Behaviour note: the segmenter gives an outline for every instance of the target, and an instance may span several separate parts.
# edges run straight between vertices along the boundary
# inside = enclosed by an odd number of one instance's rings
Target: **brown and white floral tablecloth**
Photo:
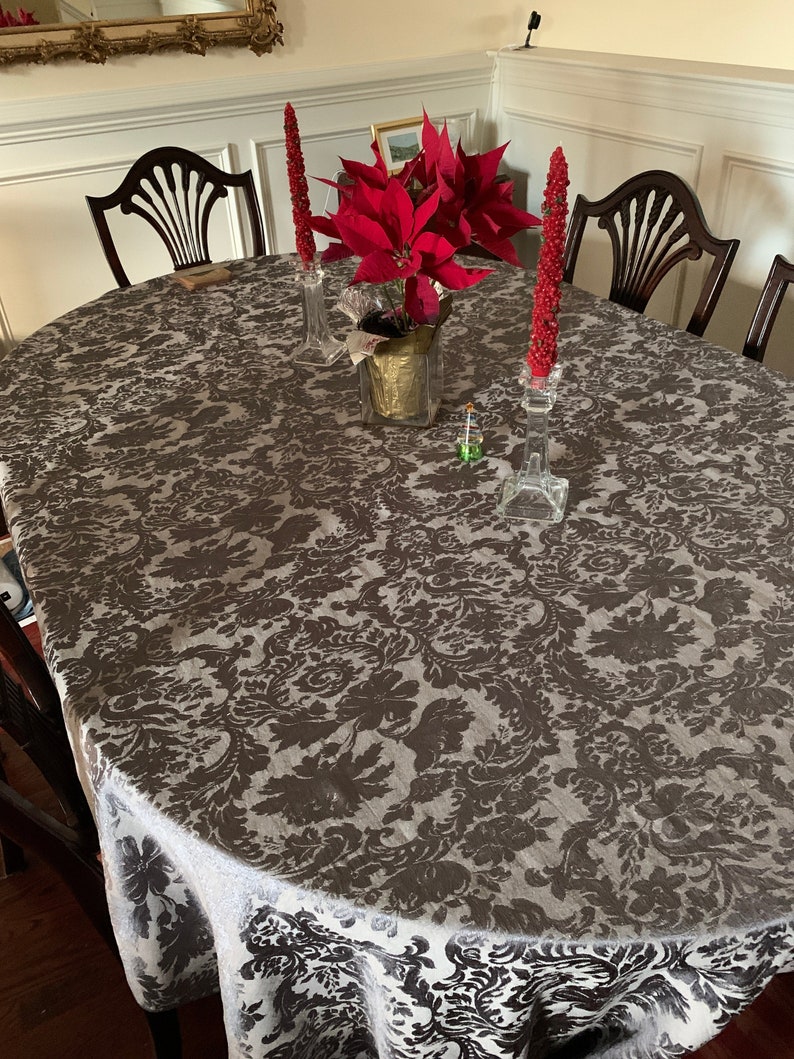
[[[82,768],[96,804],[115,928],[133,991],[152,1010],[221,988],[232,1056],[302,1059],[441,1059],[677,1056],[707,1039],[794,959],[794,727],[791,690],[794,382],[737,356],[576,290],[565,290],[562,326],[563,383],[551,420],[553,470],[572,482],[565,521],[552,527],[510,525],[494,511],[499,481],[521,458],[524,423],[516,377],[527,344],[533,276],[506,268],[457,298],[445,331],[445,406],[431,430],[360,426],[357,377],[347,361],[319,370],[290,363],[301,325],[298,292],[286,259],[234,263],[232,283],[192,294],[164,279],[109,294],[36,333],[0,365],[2,493]],[[455,461],[456,428],[468,399],[480,412],[488,457],[469,467]],[[342,279],[328,276],[329,305]]]

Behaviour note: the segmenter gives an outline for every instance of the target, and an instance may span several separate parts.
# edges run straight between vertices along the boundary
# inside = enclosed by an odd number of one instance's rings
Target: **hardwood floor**
[[[144,1016],[130,993],[121,967],[58,876],[42,860],[29,855],[26,870],[0,879],[0,1056],[4,1059],[148,1059],[154,1054]],[[216,996],[179,1009],[185,1059],[224,1059],[227,1055],[220,1002]],[[0,732],[0,746],[7,753],[3,760],[11,784],[52,812],[52,801],[34,769],[5,734]]]
[[[145,1059],[154,1055],[145,1020],[130,992],[120,966],[101,941],[68,892],[40,864],[32,863],[24,875],[0,882],[0,949],[3,955],[0,983],[0,1053],[7,1059]],[[185,1042],[185,1059],[226,1056],[219,1004],[203,1002],[180,1014]]]
[[[741,1015],[730,1023],[716,1039],[696,1052],[691,1054],[690,1059],[792,1059],[794,1055],[794,972],[777,976],[758,999]]]

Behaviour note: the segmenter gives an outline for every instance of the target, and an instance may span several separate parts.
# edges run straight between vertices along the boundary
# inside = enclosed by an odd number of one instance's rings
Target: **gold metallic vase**
[[[374,353],[364,358],[359,364],[362,422],[366,424],[428,426],[432,425],[441,402],[443,386],[443,356],[441,334],[441,325],[451,309],[451,297],[442,299],[439,321],[434,325],[422,325],[407,335],[379,342]]]

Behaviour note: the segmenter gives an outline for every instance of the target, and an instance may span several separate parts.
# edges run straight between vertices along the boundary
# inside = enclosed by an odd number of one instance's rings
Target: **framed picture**
[[[418,154],[421,149],[421,136],[424,119],[420,116],[375,125],[371,127],[373,140],[376,141],[389,173],[395,173],[402,169],[403,165]]]

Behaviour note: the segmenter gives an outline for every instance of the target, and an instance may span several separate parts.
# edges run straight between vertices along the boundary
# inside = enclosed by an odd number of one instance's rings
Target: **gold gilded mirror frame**
[[[18,63],[47,63],[61,59],[75,59],[101,64],[118,54],[154,54],[169,50],[179,50],[204,56],[208,49],[219,46],[248,47],[257,55],[271,52],[276,43],[283,44],[283,25],[277,20],[275,0],[242,0],[240,12],[207,15],[171,16],[154,19],[84,22],[59,26],[28,26],[0,30],[0,67]]]

